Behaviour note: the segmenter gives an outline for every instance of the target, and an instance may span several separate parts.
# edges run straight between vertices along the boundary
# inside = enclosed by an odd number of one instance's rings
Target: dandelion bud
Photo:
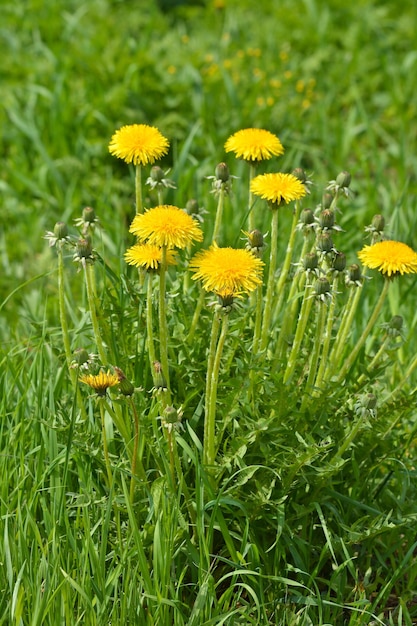
[[[399,331],[401,331],[403,326],[403,317],[399,315],[394,315],[396,316],[393,316],[389,323],[389,327],[394,330]]]
[[[157,390],[166,390],[167,388],[167,384],[164,375],[163,375],[161,363],[157,361],[156,360],[153,364],[153,373],[154,389]]]
[[[226,163],[222,162],[217,165],[215,171],[215,175],[217,180],[219,180],[224,183],[228,181],[230,177],[230,174],[229,169]]]
[[[163,182],[162,181],[164,177],[164,173],[162,169],[158,166],[153,166],[150,171],[150,176],[153,181],[157,183]]]
[[[330,295],[331,291],[330,284],[327,278],[323,277],[321,277],[316,280],[314,287],[316,295],[317,296],[321,299],[325,297]]]
[[[332,205],[333,199],[333,195],[330,193],[324,193],[322,199],[322,205],[323,209],[328,209]]]
[[[79,259],[85,258],[86,259],[91,259],[93,250],[91,239],[88,237],[81,238],[77,241],[76,248],[76,254]]]
[[[348,269],[348,271],[346,279],[346,283],[349,287],[354,285],[359,286],[363,283],[363,278],[360,266],[356,264],[352,264]]]
[[[318,265],[318,257],[316,253],[315,252],[311,252],[306,254],[302,261],[303,268],[307,271],[313,271],[317,269]]]
[[[336,185],[338,185],[338,187],[347,188],[350,186],[351,181],[351,177],[350,173],[346,171],[341,171],[336,178]]]
[[[191,199],[187,201],[185,208],[186,212],[190,215],[194,215],[199,213],[199,205],[196,199]]]
[[[385,219],[382,215],[378,214],[372,218],[371,227],[374,232],[378,232],[379,233],[383,232],[383,231],[385,227]]]
[[[319,224],[322,229],[332,229],[335,223],[335,220],[334,211],[333,211],[329,209],[324,209],[321,213],[319,217]]]
[[[96,221],[96,217],[95,210],[91,207],[88,206],[83,209],[82,214],[82,218],[83,222],[90,224],[92,224]]]
[[[65,222],[60,221],[55,224],[54,229],[54,234],[57,240],[65,239],[68,235],[68,228]]]
[[[297,178],[300,182],[305,183],[308,181],[307,176],[305,172],[302,168],[296,168],[292,171],[292,175]]]
[[[134,387],[132,383],[127,379],[123,371],[119,367],[114,367],[115,372],[119,380],[119,390],[121,394],[125,396],[129,396],[133,395],[134,391]]]
[[[338,272],[342,272],[345,270],[346,266],[346,256],[344,253],[337,251],[334,256],[332,262],[332,269]]]
[[[329,253],[330,252],[334,249],[334,245],[331,237],[329,233],[327,232],[323,232],[317,236],[317,249],[321,252],[325,254]]]
[[[377,403],[377,398],[375,394],[369,393],[365,395],[364,402],[364,408],[369,409],[367,410],[372,410],[376,407]]]
[[[79,348],[74,351],[73,356],[73,362],[76,366],[81,367],[85,364],[89,362],[90,358],[90,356],[86,349],[82,348]]]
[[[180,420],[180,416],[178,411],[172,406],[166,406],[163,412],[163,418],[166,423],[173,424],[178,423]]]
[[[249,242],[251,248],[262,248],[264,244],[263,234],[259,230],[255,229],[248,233],[248,244]]]
[[[314,214],[312,210],[308,208],[303,210],[302,211],[300,215],[300,223],[303,225],[310,225],[314,223]]]

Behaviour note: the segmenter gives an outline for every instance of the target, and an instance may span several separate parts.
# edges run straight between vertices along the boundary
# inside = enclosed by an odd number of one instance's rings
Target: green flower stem
[[[130,397],[129,399],[134,419],[134,436],[132,457],[131,464],[130,500],[133,505],[135,487],[138,477],[145,485],[147,482],[146,473],[142,463],[141,453],[139,455],[139,440],[140,436],[139,425],[139,419],[133,397]]]
[[[296,233],[296,227],[300,216],[301,206],[300,202],[296,201],[290,233],[288,241],[286,253],[276,288],[276,292],[278,295],[277,301],[275,307],[275,317],[279,314],[284,296],[285,292],[285,285],[290,269]]]
[[[262,283],[256,288],[255,297],[256,306],[255,311],[255,318],[253,339],[252,346],[252,352],[254,355],[258,352],[261,333],[262,317],[263,293]]]
[[[199,297],[195,306],[194,312],[189,332],[187,338],[187,343],[192,344],[196,330],[198,325],[199,319],[201,313],[205,298],[205,293],[203,289],[204,288],[200,288],[200,292]]]
[[[219,234],[222,221],[223,212],[224,206],[225,190],[225,186],[223,183],[220,187],[218,195],[218,201],[214,226],[212,239],[213,243],[218,241]]]
[[[391,393],[384,399],[384,404],[392,400],[404,386],[413,372],[417,367],[417,354],[411,362],[404,375],[400,381]]]
[[[77,376],[75,371],[70,368],[72,360],[71,348],[65,307],[65,294],[64,273],[63,250],[61,242],[57,242],[58,264],[58,287],[59,309],[63,342],[67,365],[68,366],[72,382],[75,384]]]
[[[286,383],[291,379],[295,369],[305,330],[309,317],[313,301],[310,285],[306,284],[302,303],[298,319],[294,341],[292,346],[284,376],[283,382]]]
[[[206,374],[205,409],[204,433],[203,454],[204,462],[208,465],[214,464],[215,448],[215,416],[210,411],[212,399],[211,390],[212,384],[214,363],[216,354],[216,349],[222,315],[220,311],[215,311],[212,324]]]
[[[87,296],[89,307],[92,325],[98,353],[101,361],[104,366],[108,365],[108,359],[106,354],[101,336],[96,309],[96,298],[94,288],[94,281],[93,276],[94,268],[92,264],[85,262],[84,266],[86,281]]]
[[[146,312],[147,342],[149,360],[150,364],[151,372],[153,372],[154,367],[154,363],[157,361],[156,357],[154,340],[153,327],[153,285],[152,274],[148,271],[147,280],[147,289]]]
[[[260,350],[262,351],[266,349],[269,339],[269,334],[272,310],[272,306],[275,282],[275,273],[277,260],[278,240],[278,208],[272,208],[271,231],[271,244],[269,270],[268,274],[266,294],[262,327],[260,345]]]
[[[342,444],[335,454],[328,463],[333,464],[338,461],[349,447],[364,424],[364,420],[361,415],[353,425],[350,431],[344,439]]]
[[[320,388],[323,382],[323,378],[327,367],[333,328],[335,314],[336,296],[339,278],[339,274],[335,272],[331,289],[332,296],[328,311],[327,322],[324,334],[323,345],[321,359],[317,374],[316,380],[314,385],[315,389],[312,396],[316,396],[320,394]]]
[[[112,474],[108,448],[107,438],[105,424],[105,404],[100,397],[99,402],[101,421],[102,432],[103,450],[106,468],[108,480],[108,485],[111,490],[113,483],[113,476]]]
[[[382,290],[373,312],[364,330],[355,345],[355,346],[345,361],[342,368],[339,373],[337,379],[338,382],[342,381],[351,368],[355,361],[369,334],[374,327],[381,310],[387,294],[390,283],[390,279],[385,278],[384,286]]]
[[[142,185],[142,172],[141,165],[137,164],[135,168],[135,187],[136,209],[136,214],[140,214],[143,213]]]
[[[251,191],[251,182],[255,175],[256,171],[254,163],[250,162],[249,165],[249,185],[248,208],[248,231],[250,232],[255,229],[255,218],[253,210],[253,195]]]
[[[372,372],[378,362],[385,351],[387,346],[390,342],[390,338],[387,334],[381,344],[380,348],[374,356],[372,360],[369,364],[366,369],[367,372]],[[366,379],[366,374],[364,373],[359,376],[357,381],[357,385],[360,386]]]
[[[364,282],[361,285],[350,291],[348,300],[346,304],[343,316],[336,336],[334,340],[323,379],[324,382],[328,381],[337,369],[342,356],[346,348],[346,343],[356,312],[358,306]]]
[[[166,381],[168,392],[170,389],[168,355],[168,339],[166,313],[166,279],[167,263],[166,259],[167,251],[167,246],[162,246],[162,257],[160,265],[159,286],[159,328],[160,350],[160,360],[162,368],[162,372]]]
[[[318,313],[316,326],[314,344],[309,365],[309,371],[304,391],[301,407],[301,413],[305,410],[311,399],[311,393],[317,370],[317,367],[321,350],[322,341],[325,327],[327,307],[325,302],[318,301],[319,308]]]
[[[131,446],[132,438],[130,430],[127,426],[123,416],[120,410],[120,406],[115,404],[114,410],[110,405],[105,397],[100,399],[100,403],[101,402],[112,419],[125,444],[127,450],[131,455]]]
[[[163,205],[164,204],[163,199],[163,194],[164,196],[162,188],[159,186],[158,185],[157,195],[158,199],[158,203],[159,205]]]

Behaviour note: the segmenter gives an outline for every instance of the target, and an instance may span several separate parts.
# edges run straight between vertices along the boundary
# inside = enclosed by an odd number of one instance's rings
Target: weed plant
[[[412,80],[408,72],[417,58],[404,45],[416,15],[412,4],[394,18],[394,4],[342,7],[337,3],[305,2],[302,21],[282,3],[271,11],[286,26],[276,54],[276,30],[260,20],[247,38],[246,4],[211,3],[205,8],[181,5],[165,15],[150,3],[146,10],[131,11],[130,3],[94,2],[88,8],[77,3],[6,5],[8,78],[4,101],[4,211],[1,346],[0,624],[270,625],[414,624],[416,618],[415,355],[413,290],[417,265],[413,244],[415,197]],[[136,138],[130,159],[125,141],[113,134],[126,124],[128,143],[134,124],[145,124],[168,140]],[[236,142],[236,131],[254,127],[269,134],[256,134],[258,152],[245,134]],[[115,16],[126,37],[103,38]],[[24,44],[35,60],[21,63]],[[329,62],[341,48],[343,60]],[[397,71],[386,59],[390,49]]]

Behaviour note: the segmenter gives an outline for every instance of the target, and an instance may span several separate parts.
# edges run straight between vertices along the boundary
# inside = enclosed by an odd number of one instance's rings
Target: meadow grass
[[[416,117],[417,10],[413,1],[376,3],[365,0],[348,5],[337,0],[292,2],[208,1],[204,4],[179,3],[26,0],[20,3],[3,2],[0,35],[3,51],[1,219],[0,345],[0,625],[116,624],[163,625],[411,625],[417,620],[415,391],[414,276],[397,276],[389,285],[383,306],[368,336],[361,339],[387,279],[370,269],[360,287],[344,287],[345,271],[329,273],[328,255],[318,254],[318,279],[328,277],[332,300],[322,280],[317,298],[315,271],[300,273],[300,251],[315,250],[325,189],[343,170],[351,173],[351,183],[331,196],[337,205],[334,247],[346,254],[347,265],[358,262],[357,252],[381,236],[415,245],[417,148]],[[223,149],[232,132],[254,126],[276,133],[285,147],[284,155],[258,164],[257,173],[303,169],[312,181],[306,198],[278,209],[277,284],[265,338],[253,339],[262,320],[270,254],[273,212],[262,199],[253,197],[257,228],[265,235],[263,288],[234,301],[232,310],[192,279],[188,264],[196,252],[210,247],[220,195],[212,186],[217,164],[226,162],[232,176],[230,193],[224,193],[218,245],[245,248],[248,213],[249,165]],[[155,126],[170,140],[170,153],[157,162],[176,186],[162,189],[163,202],[183,208],[193,198],[202,209],[203,240],[178,253],[178,265],[166,272],[166,296],[161,295],[160,276],[127,265],[123,254],[136,240],[128,231],[135,213],[135,168],[108,154],[108,143],[117,127],[138,122]],[[101,398],[78,378],[102,369],[115,375],[120,367],[134,388],[113,387]],[[80,254],[81,227],[74,224],[85,206],[92,206],[100,222],[85,232],[92,237],[92,256]],[[149,357],[152,334],[157,357],[166,340],[169,389]],[[69,241],[49,246],[44,237],[58,221],[68,224]],[[160,204],[157,192],[145,184],[151,168],[143,167],[142,185],[145,208]],[[98,355],[85,369],[68,366],[81,350]],[[306,207],[314,213],[315,229],[293,223]],[[382,233],[364,231],[378,213],[386,219]],[[207,414],[215,417],[213,445],[207,453]],[[403,316],[403,326],[388,325],[394,316]],[[361,293],[356,309],[348,297]]]

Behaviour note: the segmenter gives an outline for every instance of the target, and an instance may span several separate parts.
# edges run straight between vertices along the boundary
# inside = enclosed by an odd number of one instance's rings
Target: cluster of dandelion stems
[[[354,380],[351,374],[370,334],[375,330],[391,281],[399,275],[417,271],[417,255],[407,245],[385,239],[383,217],[377,214],[366,231],[371,241],[358,255],[364,266],[363,271],[356,259],[348,267],[346,256],[335,245],[342,230],[336,220],[342,204],[349,200],[351,179],[347,172],[342,172],[328,184],[314,210],[304,206],[310,195],[311,181],[299,167],[290,174],[280,172],[254,175],[259,163],[283,154],[283,148],[276,135],[260,129],[247,129],[230,136],[224,148],[248,163],[247,242],[240,249],[223,245],[223,209],[230,196],[233,179],[226,164],[220,162],[212,177],[212,192],[218,200],[214,220],[203,219],[204,210],[191,198],[184,209],[163,203],[165,191],[176,186],[158,166],[153,166],[146,182],[156,195],[157,204],[144,210],[141,169],[166,154],[169,144],[156,128],[133,124],[116,132],[110,144],[110,152],[136,167],[136,212],[130,230],[137,240],[125,253],[125,262],[136,267],[138,289],[146,291],[146,341],[154,388],[152,415],[156,435],[160,418],[168,446],[168,467],[173,486],[182,473],[176,446],[175,433],[181,421],[182,411],[173,394],[171,375],[175,376],[176,364],[169,361],[170,340],[167,321],[166,292],[169,273],[184,270],[183,294],[194,300],[194,314],[189,324],[187,341],[191,344],[199,328],[201,311],[208,296],[213,315],[207,355],[204,407],[203,462],[213,476],[222,431],[216,432],[219,382],[222,370],[222,357],[227,344],[230,315],[243,315],[252,333],[249,349],[252,361],[248,385],[241,388],[255,411],[256,391],[268,369],[286,385],[297,385],[300,411],[313,410],[315,399],[351,379],[352,390],[366,391],[367,376],[386,358],[388,348],[397,347],[403,319],[397,315],[385,328],[384,340],[364,372]],[[106,435],[106,420],[111,419],[120,432],[131,460],[132,479],[130,496],[133,500],[135,480],[146,484],[146,474],[142,464],[139,422],[134,399],[135,390],[115,361],[101,335],[106,321],[100,316],[95,277],[93,238],[97,220],[93,210],[87,207],[77,224],[81,229],[79,240],[73,242],[65,225],[58,222],[54,232],[47,235],[51,245],[57,245],[59,301],[65,356],[77,392],[79,379],[96,392],[99,401],[108,485],[114,484]],[[63,251],[67,245],[75,245],[75,258],[83,270],[95,349],[100,363],[93,363],[84,350],[74,358],[66,319]],[[381,293],[353,349],[347,349],[365,282],[367,268],[380,270],[384,281]],[[374,396],[364,393],[355,405],[359,418],[350,435],[354,437],[365,413],[376,414]],[[117,386],[133,414],[133,435],[125,420],[121,404],[110,402],[106,390]],[[416,357],[387,399],[392,399],[403,387],[417,365]],[[265,211],[271,216],[267,248],[264,236],[256,227]],[[280,241],[279,221],[291,219],[288,242]],[[208,233],[212,244],[206,249],[192,250]],[[159,282],[157,303],[158,315],[155,320],[153,296],[155,279]],[[201,289],[188,279],[192,279],[202,283]],[[262,283],[264,265],[266,277]]]

